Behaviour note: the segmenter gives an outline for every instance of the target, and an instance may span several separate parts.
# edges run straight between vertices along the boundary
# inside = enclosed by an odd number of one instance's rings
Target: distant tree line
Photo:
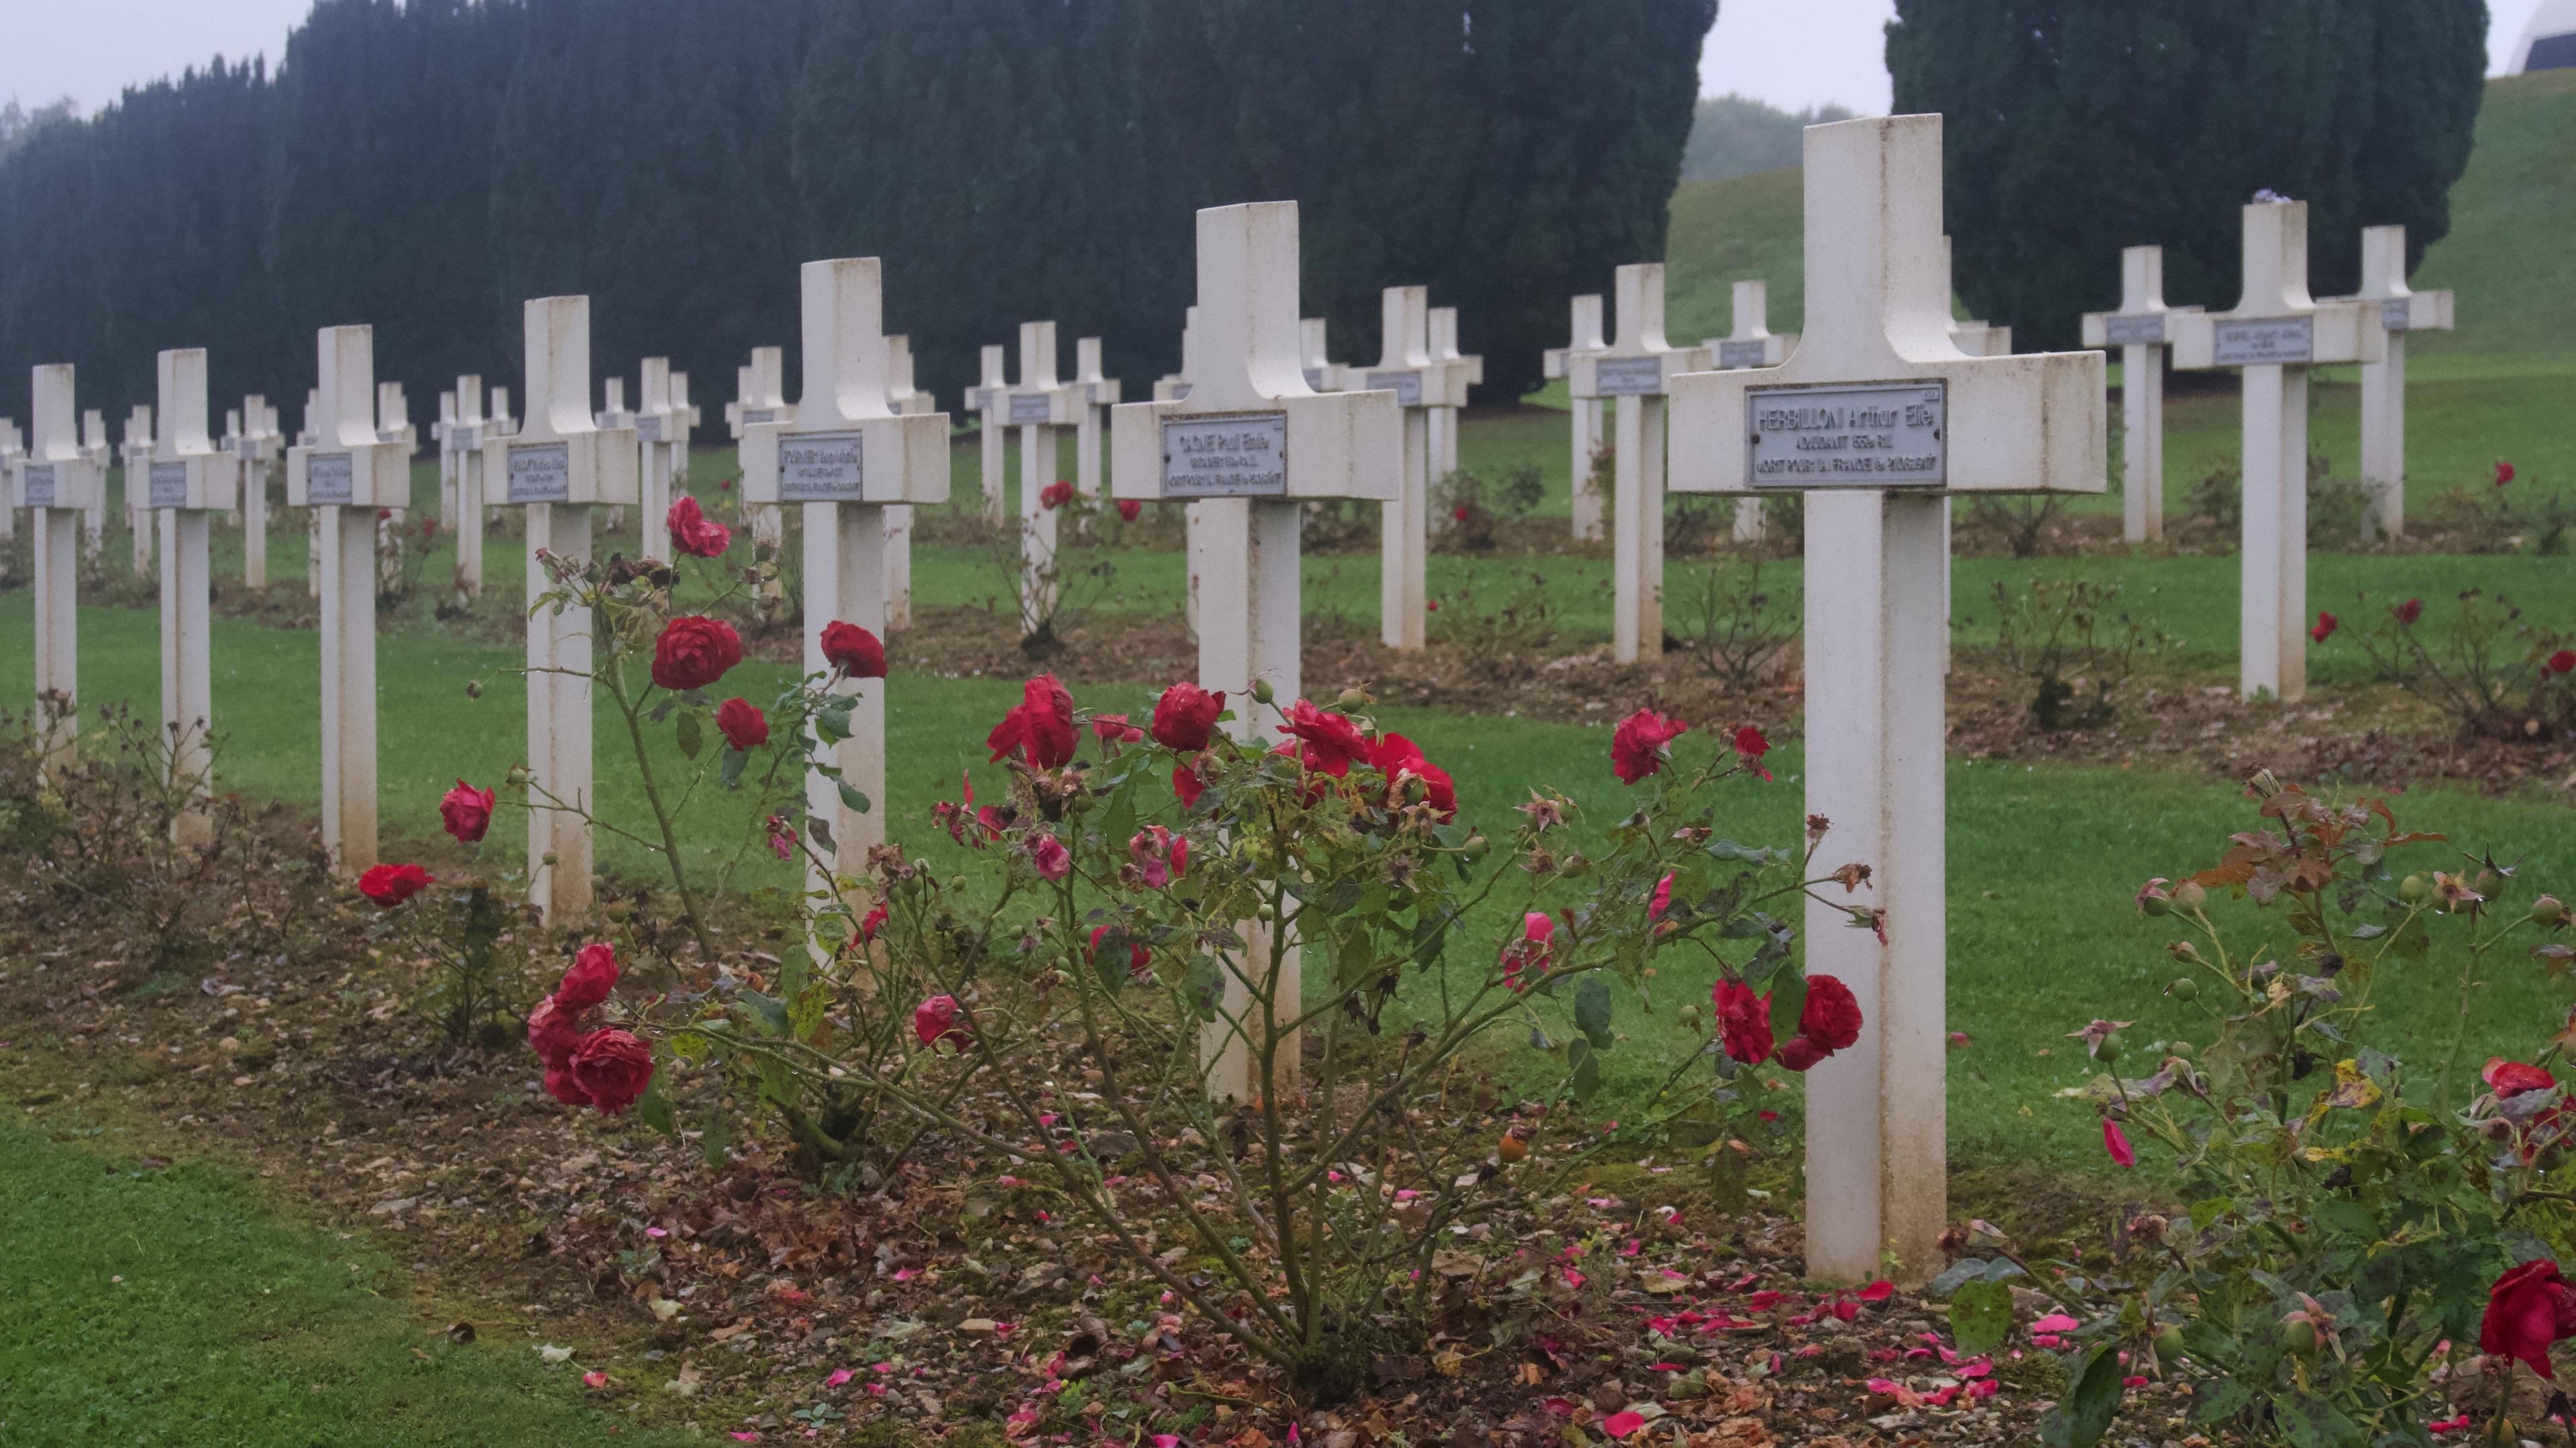
[[[1563,342],[1565,296],[1607,289],[1615,265],[1661,257],[1712,0],[566,0],[318,0],[275,69],[221,62],[131,91],[92,119],[29,127],[0,171],[0,415],[20,412],[27,366],[75,361],[84,403],[111,412],[150,399],[156,349],[210,347],[217,412],[244,391],[267,391],[293,425],[311,379],[315,327],[373,323],[380,378],[405,381],[419,423],[460,371],[519,390],[521,300],[566,291],[592,295],[594,371],[631,376],[639,356],[670,355],[712,417],[752,346],[797,344],[797,264],[836,255],[884,257],[889,330],[911,333],[924,384],[953,408],[984,344],[1014,340],[1017,322],[1051,317],[1064,337],[1098,334],[1131,393],[1178,365],[1182,310],[1194,299],[1193,210],[1245,199],[1302,203],[1305,311],[1330,318],[1337,360],[1375,357],[1379,287],[1428,283],[1435,305],[1458,306],[1465,350],[1484,354],[1489,395],[1508,399],[1536,385],[1540,350]]]
[[[1698,100],[1683,159],[1681,177],[1682,181],[1710,181],[1803,164],[1803,132],[1807,126],[1850,119],[1854,112],[1833,103],[1798,111],[1785,110],[1746,96],[1732,94]]]
[[[1945,214],[1954,242],[1954,285],[1972,312],[2013,328],[2022,349],[2074,346],[2082,313],[2118,303],[2122,247],[2163,245],[2168,300],[2233,307],[2241,289],[2241,207],[2263,188],[2309,203],[2312,290],[2320,296],[2356,290],[2361,227],[2405,224],[2412,263],[2449,229],[2447,190],[2466,166],[2483,85],[2488,9],[2481,0],[1899,0],[1886,48],[1898,112],[1940,112],[1946,120]]]

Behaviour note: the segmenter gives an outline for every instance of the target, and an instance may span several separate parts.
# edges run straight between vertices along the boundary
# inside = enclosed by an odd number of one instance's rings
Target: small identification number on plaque
[[[2219,320],[2214,325],[2214,363],[2220,366],[2307,364],[2314,359],[2314,322],[2311,316],[2267,319]]]
[[[863,502],[864,456],[863,435],[857,432],[783,434],[778,440],[778,491],[781,502]]]
[[[506,500],[512,504],[569,502],[570,466],[568,442],[514,445],[508,451]]]
[[[1286,419],[1282,412],[1168,419],[1162,423],[1164,465],[1163,498],[1282,497],[1287,492]]]
[[[2411,298],[2396,298],[2384,301],[2381,308],[2383,329],[2390,331],[2406,331],[2411,329]]]
[[[158,508],[185,507],[187,500],[188,466],[184,461],[156,461],[151,466],[148,478],[147,506]]]
[[[1051,410],[1050,399],[1045,393],[1012,393],[1009,400],[1008,421],[1012,426],[1042,426],[1049,422]]]
[[[1768,357],[1768,342],[1759,339],[1743,341],[1722,341],[1717,348],[1717,364],[1723,369],[1755,368],[1766,364]]]
[[[1886,488],[1939,487],[1946,483],[1946,383],[1903,382],[1753,390],[1747,394],[1748,478],[1756,489]]]
[[[1636,357],[1632,358],[1603,358],[1595,363],[1595,392],[1605,397],[1660,395],[1664,390],[1661,357]]]
[[[2166,341],[2164,318],[2160,313],[2113,315],[2105,321],[2106,343],[2111,346],[2160,345]]]
[[[310,454],[307,461],[306,500],[308,506],[346,505],[352,503],[354,472],[352,454],[347,452]]]
[[[1400,407],[1421,407],[1422,383],[1419,372],[1407,370],[1372,371],[1366,375],[1364,390],[1388,390],[1396,392]]]
[[[56,505],[57,487],[57,470],[53,464],[41,465],[27,464],[23,469],[24,505],[31,508],[50,508]]]

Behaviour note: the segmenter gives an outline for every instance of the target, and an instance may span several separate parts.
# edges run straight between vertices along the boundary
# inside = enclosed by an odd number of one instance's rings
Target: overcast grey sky
[[[0,95],[33,106],[68,93],[87,115],[114,99],[126,85],[170,75],[219,53],[232,60],[259,53],[276,62],[287,30],[307,11],[311,0],[0,0]],[[1721,0],[1721,16],[1701,60],[1703,93],[1740,92],[1793,109],[1834,101],[1866,113],[1883,112],[1889,104],[1889,83],[1883,67],[1881,28],[1894,11],[1893,0]],[[2515,42],[2539,0],[2489,0],[2495,23],[2490,44],[2491,67]]]

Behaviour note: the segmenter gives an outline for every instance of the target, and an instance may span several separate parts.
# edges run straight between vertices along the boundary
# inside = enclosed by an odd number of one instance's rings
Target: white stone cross
[[[132,571],[136,577],[148,576],[152,568],[154,527],[152,517],[144,501],[145,484],[153,451],[153,422],[151,405],[138,403],[131,408],[124,427],[119,459],[123,470],[122,501],[129,530]]]
[[[1604,535],[1604,500],[1592,483],[1596,458],[1603,445],[1604,402],[1599,398],[1571,397],[1570,402],[1572,444],[1570,501],[1573,537],[1578,541],[1599,541]],[[1570,358],[1605,350],[1603,297],[1598,293],[1572,297],[1570,346],[1547,350],[1543,355],[1543,373],[1547,378],[1571,378]]]
[[[941,504],[949,494],[949,420],[945,414],[890,412],[889,344],[882,331],[881,262],[874,257],[806,262],[800,269],[803,391],[792,421],[745,424],[740,456],[746,500],[765,505],[799,504],[802,509],[806,673],[830,673],[820,635],[829,622],[848,622],[882,639],[886,628],[889,504]],[[839,679],[834,688],[858,694],[846,737],[832,754],[840,779],[813,773],[806,782],[809,817],[830,823],[836,874],[865,878],[867,851],[885,839],[885,682]],[[852,809],[840,791],[844,782],[866,800],[867,810]]]
[[[2384,355],[2379,362],[2364,362],[2361,368],[2361,470],[2364,484],[2371,494],[2369,526],[2391,539],[2402,535],[2404,526],[2406,334],[2417,331],[2454,329],[2456,300],[2450,290],[2415,291],[2406,280],[2407,243],[2403,225],[2366,227],[2362,234],[2362,287],[2352,300],[2377,307],[2384,332]]]
[[[751,352],[749,366],[737,370],[737,401],[727,406],[726,413],[733,437],[739,442],[742,427],[753,423],[785,421],[792,419],[793,409],[784,399],[783,347],[759,347]]]
[[[1330,392],[1343,390],[1339,376],[1344,369],[1329,359],[1328,322],[1325,318],[1300,318],[1300,346],[1301,370],[1310,389],[1319,392]]]
[[[689,377],[684,371],[674,371],[669,374],[667,388],[669,422],[665,429],[664,445],[670,452],[669,472],[675,489],[684,488],[688,479],[692,444],[695,432],[702,422],[702,411],[691,403]]]
[[[1304,501],[1330,498],[1393,502],[1402,483],[1403,412],[1391,390],[1318,395],[1302,377],[1298,319],[1298,210],[1293,201],[1206,208],[1196,214],[1198,297],[1185,398],[1122,404],[1112,411],[1111,483],[1118,498],[1187,500],[1193,544],[1191,590],[1197,597],[1200,685],[1236,699],[1231,733],[1245,741],[1270,737],[1245,694],[1256,679],[1267,683],[1283,707],[1301,696],[1299,530]],[[1221,1014],[1202,1039],[1211,1095],[1245,1101],[1294,1081],[1294,1042],[1281,1047],[1283,1081],[1255,1082],[1253,1053],[1237,1028],[1251,997],[1241,981],[1226,980]],[[1293,1013],[1301,999],[1297,951],[1287,950],[1273,1003]],[[1251,924],[1249,955],[1267,963],[1266,932]],[[1249,1024],[1275,1031],[1277,1020]]]
[[[469,599],[482,593],[487,504],[482,445],[492,421],[484,416],[484,391],[480,374],[462,374],[456,380],[454,417],[441,440],[454,477],[456,567],[454,586]]]
[[[401,588],[403,540],[400,531],[409,507],[408,460],[417,449],[417,431],[410,422],[402,383],[385,381],[376,386],[376,423],[379,442],[399,445],[406,465],[406,482],[393,499],[378,508],[377,541],[377,569],[380,584],[388,594]],[[334,425],[326,409],[324,428]]]
[[[910,546],[913,523],[912,504],[887,504],[886,521],[886,623],[889,630],[909,627],[912,621],[912,578]],[[888,410],[897,415],[917,415],[937,412],[933,396],[915,386],[914,361],[906,334],[887,336]]]
[[[966,410],[978,413],[983,517],[989,523],[999,524],[1003,516],[1007,471],[1006,467],[1007,347],[989,344],[980,350],[980,383],[966,393]]]
[[[1054,321],[1022,322],[1018,340],[1020,382],[1002,393],[996,405],[1007,423],[1020,430],[1020,527],[1023,562],[1020,623],[1025,637],[1052,613],[1056,588],[1057,513],[1040,502],[1044,490],[1055,481],[1061,428],[1078,423],[1077,412],[1087,410],[1081,386],[1057,379],[1058,343]]]
[[[671,372],[668,357],[646,357],[640,360],[639,394],[632,421],[639,450],[641,550],[646,556],[663,557],[670,549],[663,525],[673,500],[673,459],[665,441],[678,425],[671,398]]]
[[[1858,1043],[1807,1073],[1807,1273],[1822,1280],[1922,1282],[1939,1270],[1946,1211],[1944,736],[1945,502],[1953,492],[2100,492],[2105,485],[2099,352],[1968,358],[1951,339],[1948,278],[1941,246],[1941,117],[1926,114],[1810,126],[1804,139],[1806,319],[1801,342],[1780,366],[1685,375],[1674,384],[1674,487],[1695,493],[1805,493],[1805,812],[1832,820],[1822,863],[1864,862],[1873,874],[1859,890],[1805,905],[1806,969],[1839,978],[1858,997],[1865,1023]],[[1885,936],[1852,927],[1850,908],[1883,910]]]
[[[81,448],[75,428],[74,366],[68,363],[33,367],[31,428],[26,451],[9,448],[7,509],[29,509],[33,550],[34,682],[44,767],[48,773],[70,767],[76,760],[78,522],[104,491],[104,469]]]
[[[267,406],[264,395],[252,394],[244,399],[241,455],[242,467],[243,578],[246,586],[254,590],[265,589],[268,581],[267,552],[269,525],[269,482],[271,471],[280,458],[280,438],[274,411]]]
[[[0,415],[0,485],[5,485],[6,470],[23,454],[24,444],[14,419]],[[0,505],[0,543],[16,539],[15,508]],[[13,571],[5,550],[0,550],[0,577],[10,577]]]
[[[1435,307],[1428,310],[1429,355],[1435,364],[1462,364],[1468,386],[1483,384],[1482,356],[1460,353],[1457,314],[1455,307]],[[1461,409],[1464,404],[1463,392],[1460,407],[1433,406],[1429,418],[1430,477],[1436,486],[1457,472]]]
[[[157,408],[161,426],[148,472],[147,505],[155,511],[160,530],[161,680],[162,720],[170,750],[170,777],[193,790],[200,802],[211,793],[211,581],[209,563],[209,514],[235,508],[240,494],[240,459],[221,451],[208,435],[207,354],[202,348],[161,351],[156,358]],[[211,839],[211,820],[202,808],[190,808],[174,822],[174,837],[182,844],[202,844]]]
[[[1198,345],[1197,337],[1198,307],[1194,305],[1185,310],[1185,322],[1182,334],[1182,362],[1180,370],[1157,380],[1154,389],[1154,401],[1184,400],[1189,396]],[[1316,391],[1331,390],[1317,386]]]
[[[2324,363],[2374,362],[2383,358],[2386,334],[2377,303],[2313,299],[2307,282],[2307,210],[2304,202],[2266,200],[2247,205],[2243,212],[2243,295],[2228,313],[2177,314],[2169,318],[2176,370],[2242,368],[2242,500],[2240,689],[2248,699],[2265,694],[2286,702],[2304,697],[2306,678],[2306,501],[2309,367]]]
[[[1672,347],[1664,337],[1664,269],[1661,263],[1622,265],[1615,273],[1617,339],[1605,350],[1569,349],[1566,360],[1571,394],[1580,399],[1620,399],[1613,448],[1615,478],[1610,510],[1614,577],[1613,658],[1620,664],[1661,655],[1665,470],[1665,396],[1674,375],[1707,369],[1709,359],[1704,347]]]
[[[85,565],[96,568],[104,558],[106,508],[103,491],[80,510],[81,549]],[[102,472],[115,456],[107,431],[103,411],[89,408],[81,413],[81,443],[84,456]]]
[[[2163,410],[2165,350],[2170,343],[2168,320],[2175,313],[2200,311],[2199,306],[2171,308],[2164,301],[2162,248],[2158,246],[2125,247],[2122,254],[2123,294],[2118,312],[2084,314],[2083,341],[2088,348],[2122,348],[2124,440],[2124,540],[2133,543],[2160,541],[2163,535]]]
[[[1101,496],[1103,468],[1102,429],[1107,409],[1121,402],[1120,381],[1102,375],[1102,339],[1096,336],[1076,339],[1076,374],[1072,384],[1081,391],[1076,432],[1077,461],[1076,478],[1077,493],[1093,500]]]
[[[1430,467],[1429,410],[1464,407],[1469,364],[1462,358],[1437,363],[1430,356],[1427,287],[1401,286],[1383,289],[1381,357],[1373,367],[1343,369],[1343,389],[1393,391],[1403,414],[1401,490],[1381,510],[1381,643],[1393,650],[1420,650],[1426,645],[1427,562]]]
[[[588,406],[590,375],[589,298],[580,295],[532,299],[523,304],[526,417],[513,434],[484,440],[485,477],[501,481],[501,504],[526,509],[526,591],[530,612],[526,653],[528,749],[532,802],[550,798],[584,812],[594,805],[592,712],[593,622],[588,610],[574,606],[535,611],[538,598],[553,586],[540,552],[582,565],[592,557],[593,507],[635,503],[638,495],[637,452],[627,429],[600,430]],[[565,810],[531,809],[528,872],[531,900],[546,920],[578,916],[592,900],[592,836],[587,819]]]
[[[458,405],[456,391],[450,390],[439,393],[437,418],[431,423],[431,438],[438,458],[439,484],[438,519],[442,530],[453,532],[457,523],[456,504],[458,447],[456,441],[458,430]]]
[[[378,863],[376,628],[378,511],[408,502],[410,451],[397,429],[380,428],[370,326],[339,326],[317,330],[318,411],[314,414],[314,441],[288,449],[287,503],[312,510],[319,520],[323,582],[319,614],[322,830],[324,849],[339,870],[353,877]]]
[[[1703,345],[1719,370],[1779,366],[1797,346],[1798,334],[1773,334],[1767,327],[1767,280],[1751,279],[1733,282],[1731,329],[1726,337],[1705,339]],[[1759,541],[1764,531],[1763,499],[1749,496],[1737,499],[1733,532],[1739,542]]]

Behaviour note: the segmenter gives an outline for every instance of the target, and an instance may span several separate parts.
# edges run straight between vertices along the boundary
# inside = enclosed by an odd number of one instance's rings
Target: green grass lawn
[[[64,1448],[152,1445],[276,1448],[549,1445],[601,1440],[612,1419],[580,1404],[579,1363],[545,1367],[520,1333],[489,1329],[474,1345],[456,1345],[403,1303],[407,1275],[371,1246],[272,1217],[253,1183],[236,1170],[198,1161],[156,1167],[0,1125],[0,1392],[0,1441]],[[703,1439],[628,1429],[616,1439],[650,1446]]]

